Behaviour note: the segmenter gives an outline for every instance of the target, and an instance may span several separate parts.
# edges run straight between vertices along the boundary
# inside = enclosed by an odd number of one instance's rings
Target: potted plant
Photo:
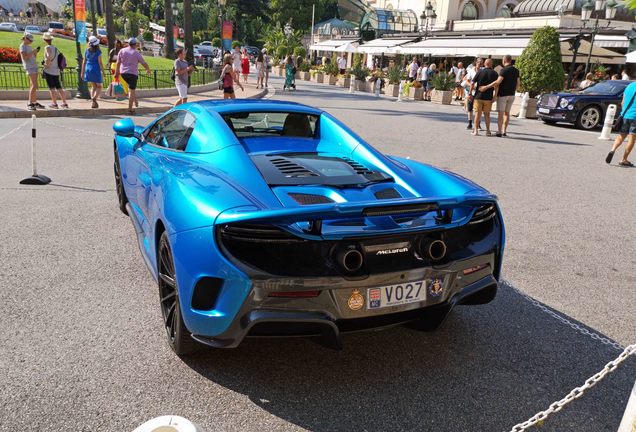
[[[310,67],[308,63],[307,62],[303,62],[296,68],[298,69],[297,73],[298,75],[297,79],[308,81],[310,80],[310,75],[309,70],[310,72]]]
[[[375,69],[370,75],[369,79],[367,83],[368,87],[368,92],[375,93],[376,89],[376,85],[379,81],[380,85],[380,92],[382,92],[384,88],[385,84],[385,76],[384,72],[380,69]]]
[[[452,90],[455,88],[455,77],[445,72],[441,72],[432,77],[431,84],[434,89],[431,96],[431,101],[444,104],[451,104],[453,92]]]
[[[396,66],[391,66],[387,71],[388,84],[385,90],[385,93],[393,97],[398,97],[399,87],[400,81],[405,78],[403,72],[400,67]]]
[[[410,86],[409,91],[409,97],[413,99],[414,100],[423,100],[424,98],[424,90],[425,90],[422,85],[419,81],[413,81]]]
[[[366,67],[361,66],[361,64],[354,64],[350,71],[351,75],[355,78],[355,89],[359,91],[366,91],[366,78],[369,76],[370,72]]]
[[[337,80],[336,85],[344,88],[349,88],[351,83],[351,75],[348,73],[343,74],[345,75],[339,74]]]
[[[527,46],[517,60],[515,65],[520,71],[521,91],[528,92],[530,97],[526,113],[527,118],[536,118],[537,95],[562,90],[564,85],[562,59],[558,32],[552,26],[546,26],[536,30],[532,36]],[[520,98],[516,98],[512,111],[512,115],[518,115],[520,107]]]
[[[336,63],[332,61],[323,65],[324,81],[325,84],[335,85],[339,71],[338,67]]]
[[[316,68],[311,70],[311,81],[314,82],[318,83],[322,83],[324,79],[324,74],[321,68]]]

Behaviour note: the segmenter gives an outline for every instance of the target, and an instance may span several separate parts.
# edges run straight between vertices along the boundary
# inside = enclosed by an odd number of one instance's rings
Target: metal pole
[[[37,177],[36,153],[36,115],[32,115],[32,175],[33,177]]]
[[[314,33],[315,15],[315,4],[312,4],[312,12],[311,31],[311,45],[315,44],[314,43]]]
[[[576,64],[576,60],[580,43],[580,42],[582,35],[582,28],[579,33],[575,38],[574,42],[574,46],[572,61],[570,66],[569,75],[568,73],[567,89],[571,88],[574,70]]]
[[[587,74],[589,69],[591,57],[592,52],[594,43],[595,36],[597,32],[598,28],[598,19],[597,17],[594,28],[591,34],[590,47],[586,64],[585,70],[585,74]]]
[[[78,93],[77,98],[90,99],[90,96],[88,91],[88,87],[86,83],[81,75],[81,68],[83,60],[79,38],[79,34],[77,26],[75,0],[71,0],[73,7],[73,15],[75,34],[76,51],[77,71],[78,80],[77,87]]]

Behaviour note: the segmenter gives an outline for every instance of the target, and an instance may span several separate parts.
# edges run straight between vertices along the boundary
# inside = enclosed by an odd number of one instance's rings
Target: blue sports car
[[[191,103],[172,108],[145,128],[135,126],[130,118],[114,124],[114,168],[119,206],[132,219],[142,255],[159,288],[160,305],[169,344],[178,355],[190,354],[202,343],[215,347],[237,347],[246,336],[316,336],[329,346],[340,347],[340,333],[408,323],[421,331],[438,328],[456,304],[485,304],[495,297],[502,264],[504,227],[496,196],[461,176],[411,160],[381,154],[330,114],[312,107],[288,102],[240,100]]]

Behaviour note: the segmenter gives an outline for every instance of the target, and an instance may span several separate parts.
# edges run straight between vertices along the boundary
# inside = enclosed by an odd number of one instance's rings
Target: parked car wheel
[[[128,202],[123,185],[121,175],[121,170],[120,163],[116,148],[115,147],[114,164],[115,178],[116,186],[116,190],[118,198],[119,208],[126,216],[128,213],[126,206]]]
[[[575,125],[579,128],[587,130],[591,130],[597,127],[600,123],[602,119],[601,109],[597,106],[586,106],[581,112],[578,117]]]
[[[158,263],[157,267],[159,276],[158,281],[161,311],[170,347],[178,356],[184,356],[195,352],[198,346],[196,342],[192,339],[190,333],[184,323],[180,309],[178,288],[175,269],[171,247],[168,238],[167,232],[163,232],[160,239],[158,251]]]

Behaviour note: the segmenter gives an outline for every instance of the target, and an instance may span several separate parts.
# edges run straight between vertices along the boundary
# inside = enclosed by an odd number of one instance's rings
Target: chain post
[[[157,71],[156,69],[154,70],[153,71],[154,85],[154,89],[158,89],[157,75]]]

